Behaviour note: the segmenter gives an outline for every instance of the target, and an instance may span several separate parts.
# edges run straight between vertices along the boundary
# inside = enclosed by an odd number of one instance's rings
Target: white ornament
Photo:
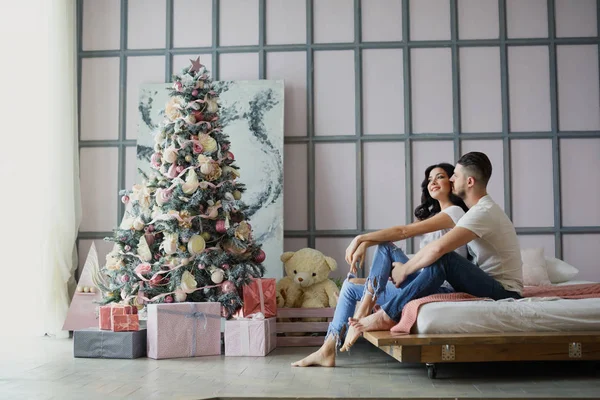
[[[224,278],[224,271],[220,269],[216,269],[212,272],[211,276],[211,280],[216,284],[223,282]]]

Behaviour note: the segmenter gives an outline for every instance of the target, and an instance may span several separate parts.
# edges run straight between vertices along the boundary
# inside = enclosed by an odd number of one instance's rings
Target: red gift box
[[[111,318],[111,330],[115,332],[135,331],[139,331],[139,316],[136,314],[124,314],[122,315],[113,315]]]
[[[137,314],[137,307],[128,305],[110,304],[112,305],[101,306],[99,309],[99,329],[104,330],[112,330],[112,317],[116,315]]]
[[[268,278],[266,279],[252,279],[251,283],[243,287],[242,291],[243,295],[243,307],[235,314],[239,318],[248,318],[257,313],[262,313],[265,318],[275,317],[277,313],[276,294],[276,278]]]

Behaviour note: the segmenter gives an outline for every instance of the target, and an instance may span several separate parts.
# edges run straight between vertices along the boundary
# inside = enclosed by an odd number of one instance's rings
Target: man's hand
[[[366,254],[366,252],[368,245],[365,241],[357,247],[352,256],[350,266],[351,266],[350,270],[352,274],[356,274],[357,268],[362,268]]]
[[[392,280],[396,287],[398,288],[406,278],[408,274],[406,268],[404,264],[399,262],[396,262],[392,263],[392,269],[391,274]]]

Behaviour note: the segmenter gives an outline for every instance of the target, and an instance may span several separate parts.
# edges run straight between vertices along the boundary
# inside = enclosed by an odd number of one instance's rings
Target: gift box
[[[125,314],[123,315],[113,315],[111,319],[111,330],[115,332],[135,331],[139,330],[139,318],[137,314]]]
[[[137,314],[137,307],[127,305],[112,304],[99,307],[99,329],[104,330],[112,330],[112,316],[116,315]]]
[[[265,356],[276,348],[276,318],[268,318],[266,319],[237,319],[225,321],[225,356]]]
[[[252,279],[250,284],[243,286],[242,290],[243,304],[242,308],[236,312],[235,316],[240,319],[243,318],[248,318],[261,312],[265,319],[267,318],[275,317],[277,313],[276,294],[276,278],[268,278],[266,279]]]
[[[148,351],[148,357],[155,359],[193,357],[221,354],[221,304],[217,302],[205,302],[203,303],[188,303],[148,304],[147,309]]]
[[[146,351],[147,333],[146,329],[141,329],[137,331],[125,332],[117,332],[102,330],[98,328],[90,328],[86,329],[73,331],[74,345],[74,357],[79,358],[104,358],[127,359],[132,359],[146,356]]]

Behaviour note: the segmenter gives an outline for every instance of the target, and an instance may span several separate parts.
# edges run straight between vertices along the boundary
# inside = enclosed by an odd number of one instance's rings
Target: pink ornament
[[[171,179],[172,179],[178,176],[177,167],[175,164],[172,164],[169,168],[167,174],[167,176]]]
[[[151,272],[151,265],[148,263],[142,263],[138,265],[134,270],[136,274],[141,275],[147,274]]]
[[[223,151],[227,151],[229,149],[229,145],[225,143],[221,145],[221,147]]]
[[[203,152],[203,146],[197,143],[194,143],[193,146],[193,151],[195,154],[199,154]]]
[[[202,270],[205,269],[205,265],[202,264],[198,264],[198,269]]]
[[[218,220],[216,223],[216,231],[220,233],[224,233],[228,230],[227,229],[225,226],[225,220]]]
[[[176,169],[178,176],[184,169],[184,167],[180,165],[179,166],[178,165]]]
[[[227,158],[232,161],[235,160],[234,154],[232,152],[228,152],[227,154]]]
[[[128,282],[130,279],[129,275],[122,275],[121,277],[121,281],[124,283]]]
[[[123,195],[121,199],[122,203],[127,204],[129,203],[130,199],[130,197],[126,195]]]
[[[182,83],[179,81],[178,80],[175,84],[175,89],[180,92],[182,91],[182,87],[183,87]]]
[[[199,90],[194,89],[192,92],[192,96],[197,96],[199,92],[197,91]]]
[[[153,232],[155,229],[154,225],[149,225],[147,226],[148,232]]]
[[[204,118],[204,116],[202,112],[198,111],[192,111],[192,113],[194,116],[197,122],[199,122],[203,120]],[[197,141],[197,136],[196,139]]]
[[[237,289],[235,285],[232,281],[227,280],[222,283],[221,288],[222,293],[231,293],[236,291]]]
[[[130,251],[131,250],[131,246],[127,245],[124,247],[125,252],[126,251]]]
[[[266,259],[266,255],[264,251],[261,249],[255,257],[254,259],[256,263],[261,263]]]
[[[156,260],[160,260],[161,256],[158,252],[157,255],[156,253],[154,257]]]
[[[152,154],[151,159],[151,163],[153,167],[159,168],[161,164],[161,153],[156,152]]]
[[[230,268],[229,264],[223,264],[221,267],[222,269],[227,270]]]
[[[173,301],[173,297],[169,295],[164,298],[166,299],[164,299],[166,303],[172,303]]]

